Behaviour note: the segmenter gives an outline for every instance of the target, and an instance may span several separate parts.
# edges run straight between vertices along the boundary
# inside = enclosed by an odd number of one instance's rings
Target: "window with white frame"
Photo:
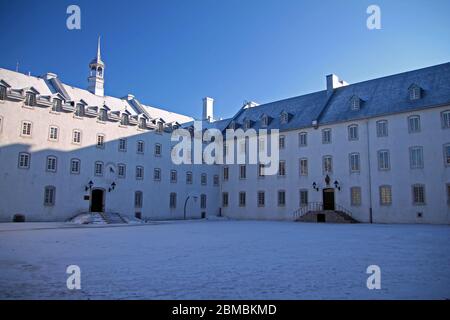
[[[170,182],[172,183],[176,183],[177,181],[177,171],[175,170],[171,170],[170,173]]]
[[[450,166],[450,143],[444,145],[444,162],[445,166]]]
[[[308,159],[306,158],[301,158],[299,161],[299,169],[300,175],[305,176],[309,175],[308,174]]]
[[[79,174],[80,172],[81,165],[81,161],[78,159],[72,158],[70,164],[70,173],[73,174]]]
[[[96,161],[95,163],[94,172],[95,176],[102,176],[103,174],[103,162],[99,161]]]
[[[419,86],[415,85],[414,85],[410,87],[409,92],[409,96],[410,100],[416,100],[421,98],[421,88]]]
[[[450,110],[446,110],[441,113],[441,120],[442,128],[445,129],[449,129],[450,127]]]
[[[144,167],[142,166],[136,166],[136,179],[141,180],[144,178]]]
[[[118,150],[122,152],[125,152],[127,149],[127,140],[124,138],[120,139],[119,138],[119,143]]]
[[[157,168],[154,169],[153,179],[156,181],[160,181],[161,179],[161,169]]]
[[[100,109],[99,115],[98,119],[101,121],[107,121],[107,110],[102,108],[103,109]]]
[[[143,154],[144,152],[144,141],[140,140],[138,141],[137,142],[137,153]]]
[[[207,205],[207,198],[206,194],[201,194],[200,199],[200,205],[201,209],[206,209]]]
[[[246,165],[240,165],[239,168],[239,178],[242,179],[246,179]]]
[[[348,128],[348,140],[353,141],[355,141],[359,139],[358,125],[354,124],[356,125],[350,125]]]
[[[24,136],[31,136],[32,134],[32,123],[29,121],[22,121],[22,126],[21,135]]]
[[[207,176],[204,172],[202,175],[201,173],[201,184],[203,185],[207,185]]]
[[[416,205],[424,205],[425,203],[425,185],[421,184],[414,184],[412,187],[413,204]]]
[[[81,144],[81,131],[79,130],[73,130],[72,135],[72,143],[77,144]]]
[[[376,122],[376,127],[377,137],[387,137],[388,135],[388,121],[386,120],[380,120]]]
[[[26,94],[25,105],[30,106],[35,106],[36,104],[36,94],[31,92],[27,92]]]
[[[419,146],[409,147],[410,163],[410,168],[413,169],[418,169],[423,168],[424,164],[423,153],[423,147]]]
[[[47,156],[46,163],[46,171],[51,172],[56,172],[57,168],[57,160],[56,156]]]
[[[223,181],[228,181],[229,177],[229,167],[225,166],[227,167],[223,167]]]
[[[323,144],[327,144],[331,143],[331,129],[323,129],[322,132],[322,142]]]
[[[55,205],[56,195],[56,188],[53,186],[45,186],[44,191],[44,205],[47,206],[53,206]]]
[[[219,186],[219,175],[214,175],[213,178],[213,185],[215,186]]]
[[[323,156],[323,173],[325,174],[332,173],[333,170],[332,157],[331,155],[325,155],[327,156]]]
[[[303,207],[308,205],[308,190],[306,189],[301,189],[299,195],[299,203],[300,207]]]
[[[279,176],[283,177],[286,176],[286,162],[284,160],[280,160],[279,162],[278,175]]]
[[[381,170],[389,170],[390,168],[390,160],[389,151],[387,150],[379,150],[377,154],[378,156],[378,169]]]
[[[24,152],[20,152],[19,154],[18,161],[18,167],[22,169],[26,169],[30,168],[30,163],[31,155],[28,153]]]
[[[282,112],[280,116],[280,122],[281,124],[285,124],[288,123],[289,119],[289,114],[286,112]]]
[[[265,115],[263,116],[261,122],[262,120],[262,125],[263,127],[267,127],[269,123],[269,119],[267,115]]]
[[[170,194],[169,207],[172,208],[176,208],[177,196],[177,194],[173,192],[171,193]]]
[[[222,195],[222,207],[228,207],[229,200],[229,196],[228,192],[223,192]]]
[[[79,117],[83,117],[85,113],[85,106],[83,104],[79,103],[77,104],[76,105],[75,112],[75,116]]]
[[[361,188],[359,187],[352,187],[350,188],[351,204],[353,206],[360,206],[361,204]]]
[[[392,201],[392,195],[391,186],[387,185],[384,185],[379,187],[380,204],[383,205],[391,205]]]
[[[281,149],[285,149],[285,137],[284,135],[280,135],[279,138],[279,147],[280,151]]]
[[[53,102],[52,111],[58,112],[61,111],[62,107],[62,100],[60,99],[55,99],[57,98],[53,99]]]
[[[6,95],[7,91],[5,86],[0,85],[0,99],[1,101],[6,100]]]
[[[134,207],[137,209],[142,208],[143,206],[143,195],[142,191],[135,191],[134,203]]]
[[[104,149],[105,145],[105,136],[102,134],[97,134],[97,145],[96,143],[97,148]]]
[[[126,165],[124,164],[118,164],[118,178],[125,178],[126,176]]]
[[[240,192],[239,193],[239,206],[241,207],[245,207],[246,205],[246,192],[242,191]]]
[[[52,141],[57,141],[59,134],[58,136],[59,131],[58,127],[54,126],[50,126],[49,129],[49,140]]]
[[[257,196],[257,201],[258,207],[264,207],[265,205],[265,192],[263,191],[258,191]]]
[[[186,184],[192,184],[193,182],[193,176],[192,172],[188,171],[187,173],[186,171]]]
[[[278,193],[278,199],[277,203],[278,201],[278,206],[280,207],[284,207],[286,204],[286,192],[283,190],[279,190]]]
[[[421,128],[420,123],[420,116],[416,115],[412,116],[409,116],[408,119],[408,132],[411,133],[415,133],[420,132]]]
[[[350,173],[356,173],[360,172],[360,154],[358,153],[351,153],[350,152],[349,157]]]
[[[299,146],[302,147],[308,146],[307,145],[307,133],[305,132],[300,132],[299,135]]]
[[[122,113],[121,120],[120,124],[122,125],[126,125],[125,126],[129,124],[129,115],[124,113],[123,115]]]
[[[161,157],[162,148],[161,144],[157,143],[156,145],[155,143],[154,151],[154,155],[159,157],[160,155]]]
[[[351,110],[359,110],[360,108],[360,98],[356,96],[353,96],[351,99],[350,103],[351,105]]]

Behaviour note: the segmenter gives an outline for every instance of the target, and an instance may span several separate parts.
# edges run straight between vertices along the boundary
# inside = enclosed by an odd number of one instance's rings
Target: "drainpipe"
[[[369,120],[366,120],[366,127],[367,145],[367,149],[368,169],[368,180],[369,200],[369,222],[373,224],[372,197],[372,190],[371,169],[371,160],[370,162],[371,157],[370,152],[370,139],[369,124]]]

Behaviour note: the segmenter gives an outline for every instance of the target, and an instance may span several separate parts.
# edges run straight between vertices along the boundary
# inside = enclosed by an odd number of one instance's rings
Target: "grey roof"
[[[353,120],[434,107],[450,103],[450,63],[443,64],[371,80],[336,88],[330,97],[326,90],[282,100],[264,104],[254,107],[241,110],[231,119],[240,125],[247,119],[254,121],[252,128],[261,129],[261,117],[265,114],[271,118],[268,129],[274,129],[287,130],[305,127],[311,127],[314,120],[318,120],[319,125]],[[414,100],[409,100],[409,89],[413,85],[418,85],[422,90],[422,99]],[[350,102],[355,95],[361,99],[361,105],[359,110],[352,110]],[[280,124],[280,115],[283,111],[288,112],[290,116],[288,123]]]

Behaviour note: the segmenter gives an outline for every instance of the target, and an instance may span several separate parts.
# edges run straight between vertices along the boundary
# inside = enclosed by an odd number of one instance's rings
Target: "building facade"
[[[166,219],[197,218],[220,215],[238,219],[292,220],[294,211],[318,203],[325,209],[346,209],[357,221],[380,223],[421,223],[450,224],[450,63],[349,85],[333,75],[327,76],[327,88],[323,91],[265,104],[247,103],[230,119],[213,121],[213,99],[205,98],[203,102],[203,128],[215,128],[222,131],[228,128],[279,129],[279,169],[277,175],[264,175],[264,167],[256,164],[189,164],[175,165],[171,160],[172,147],[171,134],[177,127],[192,128],[193,118],[142,104],[133,95],[117,98],[104,95],[104,81],[105,65],[102,61],[99,42],[97,56],[89,65],[88,91],[64,84],[55,74],[34,77],[0,68],[0,221],[12,221],[16,215],[23,215],[27,221],[64,221],[80,213],[104,211],[150,219]]]

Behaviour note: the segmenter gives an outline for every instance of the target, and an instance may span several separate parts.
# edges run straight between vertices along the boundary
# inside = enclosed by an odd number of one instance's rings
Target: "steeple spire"
[[[98,39],[97,57],[97,61],[101,61],[101,36],[99,36]]]
[[[89,83],[88,90],[92,93],[99,96],[104,96],[104,71],[105,65],[101,58],[101,38],[99,35],[98,39],[97,52],[97,56],[90,62],[89,66],[90,70],[90,74],[88,78]]]

